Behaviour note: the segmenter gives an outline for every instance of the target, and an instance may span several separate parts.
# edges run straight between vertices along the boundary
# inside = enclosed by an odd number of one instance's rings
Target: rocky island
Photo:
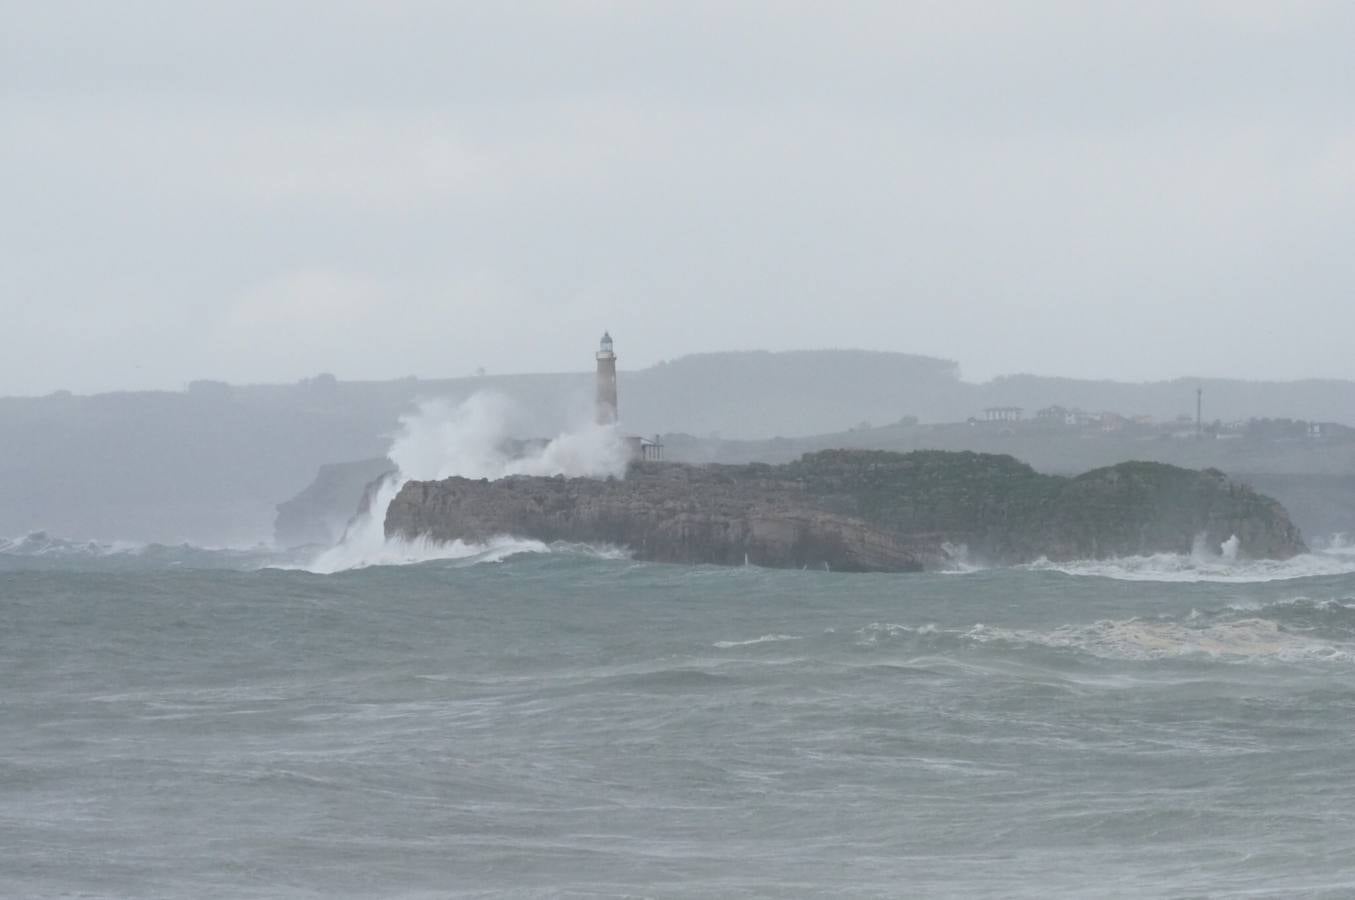
[[[538,540],[612,544],[627,547],[639,559],[668,562],[827,568],[837,571],[917,571],[947,566],[961,546],[975,559],[998,564],[1190,551],[1199,539],[1215,547],[1235,538],[1239,554],[1255,558],[1287,558],[1307,549],[1282,505],[1213,469],[1198,471],[1152,462],[1128,462],[1069,477],[1042,474],[1010,456],[968,452],[831,450],[808,454],[790,464],[705,465],[634,462],[623,480],[519,476],[493,481],[458,478],[406,484],[387,510],[386,535],[476,542],[504,533]]]

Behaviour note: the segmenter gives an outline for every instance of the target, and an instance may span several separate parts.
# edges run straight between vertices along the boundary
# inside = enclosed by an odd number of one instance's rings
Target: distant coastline
[[[1272,382],[1189,377],[1141,384],[1014,374],[982,383],[964,381],[955,362],[917,355],[853,350],[700,353],[648,368],[622,370],[621,424],[630,434],[662,434],[665,459],[692,462],[786,462],[826,448],[970,450],[1013,455],[1045,473],[1070,474],[1131,459],[1152,459],[1189,468],[1215,467],[1277,494],[1309,533],[1355,529],[1355,443],[1334,429],[1317,437],[1295,436],[1272,426],[1284,421],[1355,426],[1355,382],[1335,380]],[[581,367],[569,372],[356,381],[323,374],[288,384],[235,385],[201,380],[180,391],[135,391],[0,398],[0,535],[15,536],[42,530],[72,538],[242,546],[273,538],[278,508],[315,481],[321,466],[381,459],[400,420],[423,398],[444,398],[454,405],[481,390],[510,397],[517,412],[511,437],[557,434],[591,415],[595,376]],[[1198,440],[1144,433],[1135,418],[1148,415],[1163,428],[1195,412],[1196,388],[1203,387],[1203,422],[1242,425],[1241,437]],[[323,541],[353,515],[363,483],[348,491],[346,480],[333,497],[326,528],[280,529],[280,543]],[[1133,425],[1107,432],[1101,424],[1047,429],[1036,414],[1053,406],[1121,416]],[[1024,406],[1024,424],[965,424],[989,407]],[[296,512],[319,515],[325,496],[313,495]],[[504,360],[505,368],[529,368],[532,360]],[[1251,419],[1272,425],[1248,431]]]

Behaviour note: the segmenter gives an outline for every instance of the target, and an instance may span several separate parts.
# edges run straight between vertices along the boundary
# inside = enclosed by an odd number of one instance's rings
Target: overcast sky
[[[624,369],[710,349],[861,347],[953,357],[970,380],[1016,371],[1141,380],[1195,374],[1282,378],[1355,376],[1355,3],[1263,0],[999,3],[594,2],[76,2],[0,0],[0,395],[180,386],[195,378],[285,382],[326,370],[346,379],[585,369],[602,328],[612,329]]]

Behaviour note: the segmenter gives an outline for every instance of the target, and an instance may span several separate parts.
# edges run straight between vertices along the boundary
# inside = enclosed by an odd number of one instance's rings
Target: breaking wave
[[[1052,571],[1077,576],[1090,576],[1129,581],[1251,583],[1350,574],[1355,572],[1355,546],[1351,546],[1342,535],[1335,535],[1324,547],[1286,560],[1246,559],[1238,555],[1238,544],[1235,538],[1225,541],[1216,553],[1198,542],[1191,554],[1157,554],[1096,560],[1057,562],[1042,559],[1019,568],[1034,571]]]
[[[387,454],[397,471],[383,480],[372,496],[368,507],[350,525],[339,542],[299,567],[323,575],[376,565],[400,565],[440,559],[499,559],[516,553],[541,552],[549,548],[539,542],[508,537],[498,538],[484,545],[386,537],[384,527],[387,509],[405,483],[411,480],[439,480],[455,476],[495,480],[513,475],[564,475],[574,477],[603,477],[624,475],[627,459],[626,447],[617,426],[585,425],[519,452],[509,452],[512,411],[509,401],[500,395],[480,392],[455,407],[442,400],[422,402],[415,413],[401,418],[399,430]]]
[[[170,545],[149,543],[82,541],[59,538],[42,531],[18,537],[0,539],[0,570],[58,569],[104,571],[121,571],[181,568],[244,571],[267,569],[332,574],[339,571],[385,565],[406,565],[442,561],[470,564],[499,562],[523,554],[558,554],[605,560],[629,559],[629,553],[622,547],[564,542],[547,543],[501,535],[480,543],[395,539],[381,542],[377,552],[353,564],[329,569],[317,567],[314,549],[301,548],[281,551],[261,545],[249,548],[212,548],[188,544]]]
[[[139,543],[127,542],[72,541],[50,535],[42,530],[11,539],[0,538],[0,554],[14,556],[66,558],[98,558],[119,555],[136,555],[142,553],[150,545]]]
[[[1068,625],[1045,631],[996,628],[977,625],[963,637],[977,643],[1001,642],[1073,650],[1102,658],[1140,661],[1173,658],[1203,658],[1224,661],[1265,660],[1291,662],[1310,661],[1355,662],[1355,642],[1329,640],[1287,628],[1275,620],[1258,617],[1208,623],[1132,619],[1100,621],[1085,625]]]
[[[15,538],[0,538],[0,565],[9,568],[59,567],[127,569],[131,568],[182,567],[220,569],[254,569],[289,558],[289,553],[280,553],[262,545],[241,548],[200,546],[184,543],[177,545],[120,541],[71,540],[39,531]]]
[[[768,643],[775,643],[801,640],[802,638],[793,635],[777,634],[768,634],[757,638],[737,641],[729,640],[716,641],[712,646],[719,649],[726,649]]]
[[[744,640],[719,640],[712,645],[719,650],[744,650],[767,644],[769,653],[785,642],[802,642],[796,655],[824,653],[905,653],[908,666],[946,665],[983,668],[1028,662],[1046,666],[1048,651],[1120,662],[1185,661],[1224,663],[1276,663],[1355,664],[1355,598],[1320,600],[1300,597],[1266,603],[1224,605],[1208,610],[1029,627],[1007,624],[908,624],[876,622],[851,630],[828,629],[818,634],[774,633]]]
[[[965,628],[874,623],[854,632],[856,645],[869,647],[902,640],[925,652],[963,645],[1017,648],[1040,648],[1074,652],[1108,660],[1141,661],[1176,659],[1227,662],[1355,662],[1355,599],[1314,600],[1300,597],[1262,604],[1231,604],[1205,611],[1193,610],[1184,615],[1111,619],[1041,628],[1021,628],[978,624]]]
[[[328,574],[373,566],[406,565],[445,560],[464,560],[468,562],[496,562],[517,554],[549,552],[549,547],[542,542],[499,536],[483,543],[467,543],[459,540],[445,543],[423,539],[409,540],[396,538],[382,541],[367,553],[356,555],[327,551],[316,559],[295,567],[318,574]]]
[[[618,547],[564,542],[548,543],[500,534],[482,543],[460,541],[442,542],[425,539],[390,538],[382,541],[375,553],[357,558],[333,554],[330,550],[318,558],[295,564],[279,564],[271,567],[306,571],[316,574],[329,574],[377,566],[400,566],[442,561],[459,561],[468,564],[498,562],[524,554],[566,554],[608,560],[629,558],[628,551]],[[332,568],[327,567],[326,562],[338,559],[338,564]]]
[[[967,545],[947,543],[942,543],[942,549],[947,561],[946,565],[938,572],[945,574],[968,574],[983,571],[988,567],[973,559]]]
[[[1253,583],[1349,574],[1355,573],[1355,558],[1319,552],[1294,557],[1288,560],[1203,560],[1187,555],[1168,554],[1058,563],[1041,560],[1023,567],[1033,571],[1053,571],[1076,576],[1093,576],[1127,581]]]

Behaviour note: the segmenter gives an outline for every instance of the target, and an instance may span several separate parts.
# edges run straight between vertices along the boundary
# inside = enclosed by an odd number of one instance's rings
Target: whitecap
[[[1056,562],[1043,558],[1020,568],[1032,571],[1052,571],[1074,576],[1098,577],[1124,581],[1179,582],[1254,583],[1355,573],[1355,553],[1323,549],[1284,560],[1230,558],[1222,554],[1159,554],[1092,560]]]
[[[339,545],[307,563],[275,566],[279,568],[300,570],[318,574],[331,574],[377,566],[398,566],[448,560],[472,563],[501,561],[512,556],[525,553],[549,553],[551,548],[543,542],[506,536],[496,537],[482,543],[460,541],[440,542],[426,538],[410,539],[392,538],[373,545]]]
[[[769,643],[801,640],[802,637],[780,634],[767,634],[753,639],[738,641],[718,641],[713,644],[714,648],[723,649]]]
[[[1355,661],[1355,647],[1284,629],[1279,623],[1265,618],[1251,617],[1202,625],[1134,618],[1123,620],[1102,620],[1090,624],[1061,626],[1048,631],[1014,629],[977,625],[964,635],[967,640],[983,644],[997,642],[1035,645],[1059,649],[1070,649],[1107,659],[1144,660],[1197,657],[1227,661]]]
[[[132,556],[142,554],[149,545],[137,542],[123,541],[104,542],[91,540],[87,541],[69,540],[51,535],[44,531],[36,531],[14,538],[0,538],[0,554],[15,556],[46,557],[84,557],[95,558],[117,556]]]

